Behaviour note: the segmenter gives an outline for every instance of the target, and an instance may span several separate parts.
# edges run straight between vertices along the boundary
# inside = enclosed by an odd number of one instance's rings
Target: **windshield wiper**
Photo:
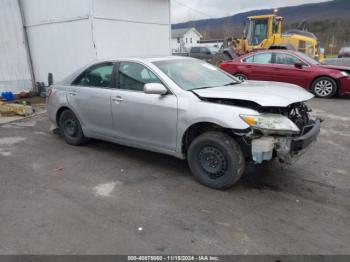
[[[232,85],[241,84],[238,82],[232,82],[224,85],[214,86],[207,86],[191,89],[190,91],[198,90],[203,89],[213,88],[223,86],[228,86]]]
[[[237,82],[232,82],[227,84],[223,85],[225,86],[227,86],[239,84],[241,83]]]
[[[206,89],[216,87],[214,86],[206,86],[202,87],[196,88],[189,90],[191,91],[195,90]]]

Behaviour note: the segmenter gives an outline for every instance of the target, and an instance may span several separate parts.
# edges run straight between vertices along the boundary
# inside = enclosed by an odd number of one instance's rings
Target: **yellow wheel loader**
[[[220,53],[210,61],[217,65],[223,61],[228,60],[247,53],[259,50],[270,49],[290,49],[299,51],[321,62],[323,61],[324,55],[321,50],[318,38],[312,33],[305,31],[306,22],[305,21],[299,25],[297,29],[289,30],[283,33],[282,32],[282,27],[283,17],[274,14],[270,15],[265,15],[248,17],[248,22],[244,31],[244,37],[240,39],[234,38],[227,38]]]

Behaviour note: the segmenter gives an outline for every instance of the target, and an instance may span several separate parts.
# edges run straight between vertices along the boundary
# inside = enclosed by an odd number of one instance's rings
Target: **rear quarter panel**
[[[50,120],[53,124],[58,125],[57,120],[56,122],[57,113],[61,107],[69,107],[67,99],[67,87],[65,86],[59,85],[55,85],[51,87],[52,91],[51,95],[47,99],[47,103],[48,115]]]
[[[242,63],[241,60],[245,58],[243,57],[238,57],[231,61],[229,61],[225,63],[221,66],[221,69],[233,75],[239,73],[241,73],[245,75],[250,79],[252,79],[252,67],[254,67],[254,64],[250,63]]]

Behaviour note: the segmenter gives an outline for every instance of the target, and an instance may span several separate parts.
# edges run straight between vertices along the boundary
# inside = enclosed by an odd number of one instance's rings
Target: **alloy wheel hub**
[[[332,93],[333,89],[333,85],[330,81],[326,80],[321,80],[323,81],[320,81],[316,84],[315,89],[316,94],[318,94],[320,96],[326,96]]]

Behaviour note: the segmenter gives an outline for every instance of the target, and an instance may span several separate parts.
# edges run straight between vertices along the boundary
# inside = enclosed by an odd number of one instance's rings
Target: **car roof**
[[[278,49],[275,49],[271,50],[260,50],[246,54],[241,57],[247,57],[255,54],[264,53],[288,53],[294,55],[298,55],[299,52],[294,50]]]
[[[153,56],[149,57],[123,57],[113,58],[101,60],[97,60],[93,62],[93,64],[101,62],[101,63],[106,62],[115,62],[123,60],[125,61],[126,60],[142,62],[146,62],[150,63],[162,61],[173,60],[178,60],[183,59],[194,60],[194,58],[183,56]]]
[[[65,85],[69,84],[85,70],[88,68],[97,64],[122,61],[129,61],[143,63],[150,63],[162,61],[177,60],[185,59],[190,60],[198,60],[193,58],[188,57],[176,56],[154,56],[152,57],[124,57],[105,59],[99,59],[92,61],[69,75],[61,81],[56,84],[60,84]]]

